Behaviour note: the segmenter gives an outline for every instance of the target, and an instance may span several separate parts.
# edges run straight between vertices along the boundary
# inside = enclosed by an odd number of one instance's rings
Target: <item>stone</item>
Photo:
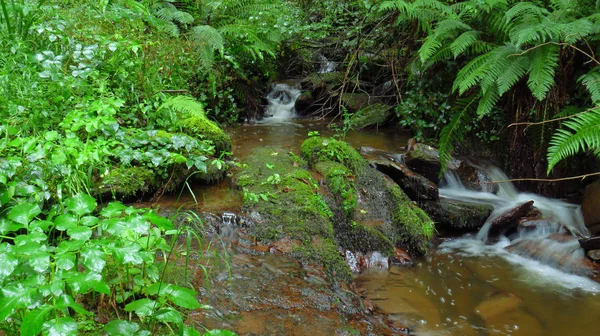
[[[513,310],[519,309],[523,304],[523,300],[514,294],[512,293],[495,293],[475,307],[475,312],[485,320],[489,320],[499,315],[501,315]]]
[[[464,161],[463,160],[456,171],[457,174],[466,188],[471,190],[483,192],[487,192],[496,194],[499,190],[498,184],[491,182],[493,181],[483,170]]]
[[[417,143],[412,148],[412,150],[407,153],[405,164],[412,170],[419,174],[424,176],[431,181],[438,184],[440,180],[439,176],[441,169],[441,165],[439,153],[436,148],[423,144]],[[453,157],[448,164],[448,169],[457,169],[461,162]]]
[[[531,200],[515,207],[503,213],[495,218],[492,222],[490,228],[490,232],[487,236],[493,236],[501,234],[506,232],[514,228],[518,225],[518,220],[523,217],[527,216],[534,208],[533,205],[535,201]]]
[[[356,112],[360,110],[365,107],[369,106],[372,101],[369,95],[365,93],[343,93],[341,96],[341,100],[342,104],[346,107],[348,111],[352,112]]]
[[[425,210],[436,223],[439,227],[461,231],[472,231],[481,228],[493,211],[493,206],[486,204],[480,204],[450,199],[442,198],[438,201],[426,201],[420,202],[421,207]]]
[[[600,249],[600,236],[592,236],[594,237],[589,237],[580,239],[579,241],[580,245],[583,249],[587,251]]]
[[[413,261],[410,255],[404,249],[396,247],[394,251],[394,254],[391,259],[391,264],[397,266],[411,266],[413,265]]]
[[[384,160],[380,159],[371,161],[371,165],[378,170],[392,178],[413,201],[419,202],[423,200],[439,200],[439,191],[437,186],[432,182],[423,176],[416,173],[403,164],[397,163],[390,160]]]
[[[390,119],[391,115],[392,106],[384,104],[374,104],[362,108],[352,116],[350,120],[350,124],[352,128],[358,130],[370,127],[374,127],[380,126],[384,124]]]
[[[584,193],[582,204],[582,213],[584,218],[584,222],[586,226],[592,235],[600,234],[600,180],[597,181],[587,186]]]
[[[596,250],[591,250],[587,251],[587,255],[591,260],[596,262],[600,262],[600,249],[594,249]]]

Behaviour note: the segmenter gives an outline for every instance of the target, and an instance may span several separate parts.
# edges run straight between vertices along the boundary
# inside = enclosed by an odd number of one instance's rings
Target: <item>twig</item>
[[[563,181],[580,179],[583,180],[586,178],[594,176],[599,176],[600,172],[594,172],[596,173],[591,173],[582,175],[563,178],[553,179],[547,179],[527,178],[513,179],[485,182],[481,182],[478,184],[493,184],[513,182],[523,181],[546,182],[556,182]]]
[[[525,125],[530,126],[539,125],[552,122],[568,119],[573,118],[575,117],[600,108],[600,106],[596,106],[594,107],[589,109],[575,114],[570,116],[557,118],[543,121],[539,122],[523,122],[513,123],[507,126],[509,127],[509,128],[513,126],[518,126]]]
[[[600,65],[600,61],[599,61],[592,55],[571,44],[563,42],[547,42],[530,48],[520,53],[516,54],[512,54],[507,57],[517,56],[521,56],[533,50],[541,47],[546,45],[550,45],[565,46],[570,47],[578,51],[586,56],[592,61],[598,65]]]

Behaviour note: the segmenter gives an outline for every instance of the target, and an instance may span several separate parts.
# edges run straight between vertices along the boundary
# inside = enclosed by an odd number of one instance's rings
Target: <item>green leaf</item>
[[[67,317],[63,317],[61,318],[55,319],[48,321],[44,323],[43,328],[45,332],[44,334],[48,336],[77,336],[77,324],[73,318]]]
[[[17,223],[13,221],[6,218],[0,218],[0,234],[6,234],[12,232],[17,231],[23,228],[23,225]]]
[[[92,196],[85,194],[79,194],[67,200],[66,205],[66,209],[71,212],[78,216],[82,216],[90,213],[96,208],[97,204],[96,200]]]
[[[178,325],[183,325],[183,319],[181,313],[176,310],[172,308],[165,308],[167,309],[162,309],[156,312],[153,316],[155,319],[161,322],[166,323],[174,323]]]
[[[55,226],[56,224],[56,229],[60,231],[65,231],[69,229],[76,228],[78,225],[78,221],[76,217],[70,214],[64,214],[57,216],[54,221]]]
[[[82,262],[86,267],[95,272],[100,273],[102,272],[106,264],[106,254],[100,249],[96,247],[84,247],[81,251]]]
[[[131,312],[131,311],[135,312],[138,316],[143,317],[150,316],[153,314],[154,310],[157,305],[156,301],[149,299],[141,299],[132,302],[126,305],[124,309],[126,311]]]
[[[199,336],[201,335],[200,332],[193,327],[189,326],[185,326],[184,330],[183,331],[183,336]]]
[[[116,260],[123,264],[131,264],[135,265],[142,264],[144,260],[140,251],[141,249],[139,245],[128,245],[124,247],[116,247],[112,248],[112,252]]]
[[[68,279],[68,284],[76,294],[85,294],[93,290],[97,292],[107,294],[107,295],[111,293],[110,289],[107,284],[103,280],[102,275],[98,273],[89,272],[85,273],[73,272]]]
[[[40,253],[33,255],[28,258],[29,265],[37,272],[42,273],[46,271],[50,268],[50,254],[48,253]]]
[[[33,288],[25,287],[20,283],[9,286],[2,288],[2,293],[4,297],[0,301],[0,321],[5,321],[7,317],[11,315],[14,310],[21,308],[27,307],[33,303],[33,295],[36,293],[37,289]]]
[[[4,280],[6,277],[10,276],[15,269],[19,263],[17,256],[10,253],[13,248],[9,248],[9,252],[4,251],[0,253],[0,281]],[[4,321],[1,318],[0,321]]]
[[[23,203],[17,205],[10,209],[7,217],[17,223],[21,224],[25,227],[38,215],[41,213],[41,209],[37,204],[27,203]]]
[[[37,336],[42,331],[42,327],[49,313],[55,308],[51,307],[44,307],[42,308],[37,308],[33,310],[28,311],[24,317],[21,324],[20,333],[21,336]]]
[[[97,217],[93,216],[85,216],[81,218],[80,223],[81,225],[89,227],[97,225],[99,223],[99,219]]]
[[[75,240],[80,240],[85,241],[89,240],[92,235],[92,230],[88,227],[82,226],[80,227],[72,228],[67,230],[67,233],[70,237],[70,239]]]
[[[105,217],[110,218],[120,216],[122,213],[127,207],[121,203],[117,202],[111,202],[105,207],[101,210],[100,214]]]
[[[58,297],[56,301],[56,308],[61,309],[65,309],[70,308],[74,311],[79,314],[86,315],[92,315],[94,314],[90,312],[83,308],[80,304],[76,303],[74,299],[69,295],[65,294],[63,294]]]
[[[554,77],[556,68],[558,64],[560,47],[553,45],[544,45],[531,51],[531,61],[529,69],[529,73],[528,86],[535,98],[541,101],[545,98],[548,92],[555,82]]]
[[[143,214],[143,218],[147,220],[156,226],[160,229],[164,231],[173,229],[174,227],[172,222],[168,219],[162,216],[157,215],[154,211]]]
[[[73,253],[62,253],[56,255],[55,258],[56,268],[64,270],[68,270],[72,269],[75,265],[75,254]]]
[[[127,336],[134,335],[140,328],[138,324],[133,322],[118,320],[113,320],[107,324],[104,328],[105,332],[110,336]]]
[[[152,285],[148,288],[148,294],[153,295],[166,296],[170,301],[177,305],[184,308],[191,309],[196,309],[201,307],[196,296],[196,292],[190,289],[170,284],[163,283],[159,282]]]

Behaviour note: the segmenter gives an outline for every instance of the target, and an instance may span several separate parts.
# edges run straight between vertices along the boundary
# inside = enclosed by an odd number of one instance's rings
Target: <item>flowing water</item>
[[[357,277],[355,284],[359,293],[375,306],[375,313],[371,317],[354,320],[336,310],[340,305],[349,309],[343,302],[353,295],[345,290],[333,292],[327,287],[321,270],[301,265],[287,256],[267,253],[268,248],[259,251],[243,247],[237,242],[232,244],[230,268],[218,273],[212,288],[204,294],[217,309],[190,318],[213,328],[230,328],[242,335],[397,335],[384,327],[392,321],[410,327],[412,335],[597,335],[600,327],[600,285],[582,276],[570,274],[539,260],[528,259],[507,251],[505,247],[520,240],[533,239],[540,241],[557,232],[585,233],[578,207],[564,202],[518,192],[511,184],[502,184],[497,194],[467,190],[454,175],[448,174],[440,191],[442,197],[492,204],[495,208],[490,220],[516,205],[532,200],[547,220],[548,225],[538,230],[521,231],[510,239],[505,237],[493,244],[486,244],[488,223],[478,234],[444,241],[412,267],[393,267],[389,270],[368,269]],[[299,91],[291,86],[275,85],[269,96],[268,113],[274,116],[262,122],[229,129],[235,157],[242,160],[257,146],[280,146],[297,153],[302,142],[310,131],[317,131],[326,137],[334,134],[327,121],[294,119],[293,102]],[[193,186],[179,195],[163,197],[161,204],[167,207],[185,207],[218,213],[240,210],[241,196],[225,181],[215,186]],[[345,139],[355,147],[368,146],[396,153],[406,144],[408,137],[395,131],[378,131],[348,132]],[[581,252],[568,242],[557,247],[549,243],[548,254]],[[486,171],[493,180],[503,180],[507,177],[494,167]]]

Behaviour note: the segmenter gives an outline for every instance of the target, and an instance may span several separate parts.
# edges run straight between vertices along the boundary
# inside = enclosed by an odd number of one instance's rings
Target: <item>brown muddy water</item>
[[[566,274],[537,262],[512,255],[504,250],[502,244],[487,246],[475,239],[461,238],[447,241],[435,248],[425,257],[406,268],[393,267],[389,270],[370,269],[360,274],[349,288],[330,288],[320,268],[310,265],[302,265],[296,260],[280,253],[269,253],[270,248],[243,241],[241,232],[225,238],[230,256],[229,266],[213,271],[211,285],[207,288],[203,279],[203,271],[198,271],[195,286],[200,289],[204,301],[215,309],[192,313],[191,320],[210,328],[226,328],[245,335],[402,335],[401,327],[410,327],[410,335],[521,335],[526,336],[549,335],[600,335],[600,286],[587,278]],[[303,121],[246,125],[227,130],[233,139],[234,156],[242,161],[256,146],[280,146],[298,153],[300,145],[310,131],[317,131],[326,137],[333,134],[326,121]],[[240,194],[225,181],[214,186],[195,186],[179,195],[164,196],[160,201],[161,208],[185,208],[218,214],[238,211],[242,201]],[[393,130],[348,132],[346,140],[356,147],[367,146],[398,153],[406,143],[408,136]]]

